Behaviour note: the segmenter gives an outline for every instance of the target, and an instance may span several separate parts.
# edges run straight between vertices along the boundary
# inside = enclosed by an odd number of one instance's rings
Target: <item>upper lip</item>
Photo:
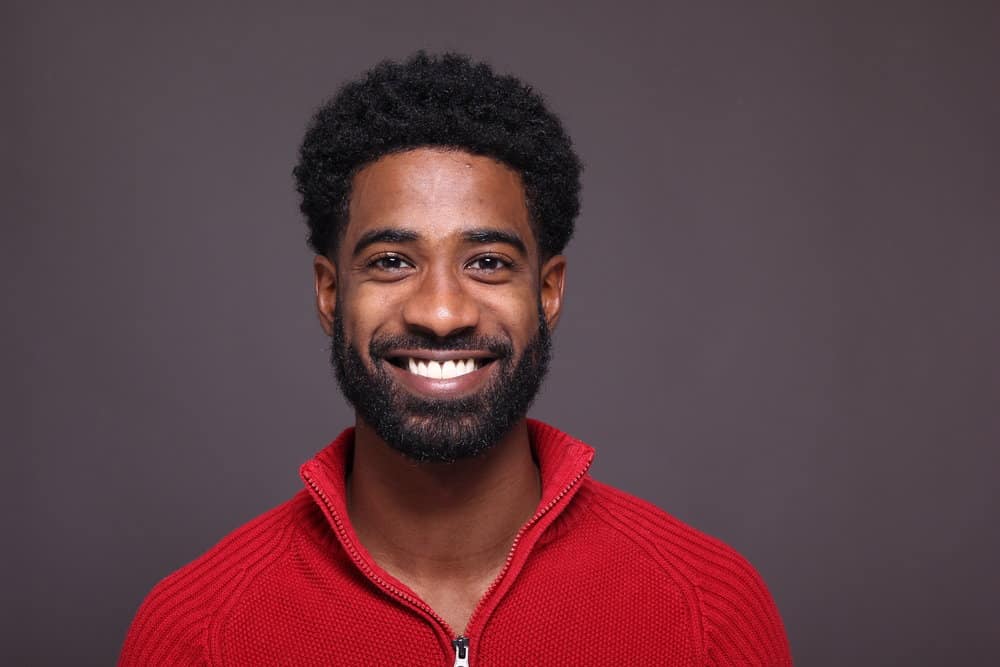
[[[383,355],[386,358],[412,358],[420,360],[432,360],[441,362],[451,360],[482,359],[495,359],[497,355],[487,350],[436,350],[406,349],[404,350],[392,350]]]

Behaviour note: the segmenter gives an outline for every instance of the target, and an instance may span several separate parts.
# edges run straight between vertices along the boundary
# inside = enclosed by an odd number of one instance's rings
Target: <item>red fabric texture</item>
[[[791,665],[789,648],[777,609],[757,572],[734,550],[684,524],[654,506],[593,480],[587,474],[594,450],[542,422],[528,420],[532,443],[542,476],[542,498],[535,516],[520,532],[504,570],[481,601],[467,628],[470,667],[516,667],[532,665]],[[160,582],[143,602],[128,633],[119,665],[303,665],[440,667],[454,664],[453,632],[406,586],[378,567],[356,538],[347,518],[344,481],[354,437],[350,428],[300,469],[307,488],[289,501],[233,532],[200,558]]]

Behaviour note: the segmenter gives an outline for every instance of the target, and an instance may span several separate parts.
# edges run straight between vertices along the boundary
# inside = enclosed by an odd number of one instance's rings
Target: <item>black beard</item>
[[[515,364],[513,357],[513,346],[509,339],[462,334],[444,339],[414,335],[384,337],[370,342],[369,355],[375,364],[373,369],[367,367],[354,345],[346,341],[341,315],[342,307],[339,303],[335,309],[331,360],[341,391],[360,416],[389,445],[411,459],[420,462],[450,462],[476,456],[497,444],[526,413],[537,394],[547,371],[551,350],[551,337],[539,304],[539,329]],[[384,366],[387,362],[383,354],[392,349],[460,350],[488,350],[497,358],[492,362],[499,366],[489,384],[475,394],[456,399],[427,399],[414,396],[396,384]]]

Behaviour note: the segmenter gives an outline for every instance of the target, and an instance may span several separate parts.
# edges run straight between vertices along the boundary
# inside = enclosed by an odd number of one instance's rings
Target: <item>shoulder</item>
[[[254,519],[235,530],[197,559],[160,581],[143,601],[129,629],[118,665],[153,665],[208,664],[207,643],[208,629],[215,620],[239,595],[248,581],[280,559],[296,528],[309,521],[312,503],[304,490],[288,501]]]
[[[774,601],[758,571],[732,547],[681,521],[654,505],[589,477],[580,494],[588,515],[603,523],[621,546],[654,564],[659,571],[679,585],[692,591],[699,608],[706,652],[713,665],[790,665],[789,649],[783,625]]]

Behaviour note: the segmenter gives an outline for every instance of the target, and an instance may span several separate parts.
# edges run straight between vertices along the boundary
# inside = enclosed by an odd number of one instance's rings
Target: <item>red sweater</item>
[[[531,665],[791,665],[789,648],[778,612],[759,574],[731,548],[681,523],[654,506],[591,479],[587,474],[593,449],[545,424],[529,420],[529,428],[542,479],[542,499],[534,516],[519,532],[503,569],[480,602],[461,638],[405,585],[380,568],[356,538],[346,512],[344,480],[354,433],[350,428],[300,469],[307,488],[285,503],[235,531],[201,557],[159,583],[144,601],[126,638],[119,665],[276,665],[525,667]]]

